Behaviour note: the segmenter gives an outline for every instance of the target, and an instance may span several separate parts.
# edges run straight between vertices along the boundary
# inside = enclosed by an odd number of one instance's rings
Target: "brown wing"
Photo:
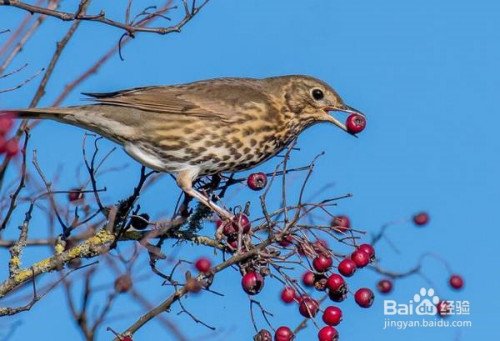
[[[242,106],[249,103],[266,102],[266,96],[261,89],[261,80],[237,78],[223,78],[180,85],[144,87],[107,93],[83,93],[92,97],[97,103],[134,108],[146,111],[175,115],[188,115],[208,119],[217,119],[225,121],[232,121]]]

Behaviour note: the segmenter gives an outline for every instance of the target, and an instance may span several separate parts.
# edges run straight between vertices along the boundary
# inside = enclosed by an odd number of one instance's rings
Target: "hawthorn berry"
[[[258,191],[262,189],[266,186],[267,182],[267,177],[265,173],[261,172],[257,173],[251,173],[247,179],[247,184],[249,188],[255,191]]]
[[[315,317],[319,308],[319,305],[317,301],[309,296],[304,296],[300,299],[299,304],[299,311],[301,315],[307,318]]]
[[[289,246],[293,243],[293,239],[294,240],[292,235],[285,235],[278,243],[279,245],[285,247]]]
[[[3,115],[1,116],[0,117],[0,135],[4,135],[8,133],[10,131],[14,124],[14,120],[10,117],[5,117],[7,116]]]
[[[358,250],[362,251],[368,254],[370,261],[375,259],[375,250],[372,245],[368,244],[363,244],[359,246]]]
[[[366,119],[362,116],[358,114],[352,114],[347,118],[346,122],[346,126],[348,131],[353,134],[356,134],[364,130],[366,126]]]
[[[352,253],[350,258],[353,260],[357,267],[360,268],[364,267],[370,263],[370,258],[369,254],[363,251],[358,249]]]
[[[127,273],[116,278],[114,284],[114,288],[117,293],[124,293],[128,292],[131,288],[133,284],[131,277]]]
[[[251,224],[248,217],[244,214],[238,214],[233,217],[233,223],[235,227],[236,233],[237,233],[241,227],[241,229],[243,233],[247,233],[250,231],[251,225]]]
[[[335,292],[342,292],[344,295],[347,291],[347,289],[345,281],[343,277],[338,274],[333,274],[328,277],[327,282],[327,287],[330,291]]]
[[[323,254],[328,256],[329,252],[328,242],[323,239],[318,239],[311,245],[314,251],[320,255]]]
[[[294,288],[290,287],[286,287],[282,290],[281,295],[281,299],[284,303],[288,304],[294,302],[296,296],[296,292]]]
[[[210,272],[211,264],[211,260],[205,257],[201,257],[194,263],[195,267],[198,271],[202,273],[207,273],[209,270]]]
[[[245,274],[242,279],[242,286],[245,292],[251,295],[255,295],[259,293],[262,289],[264,285],[264,279],[262,275],[258,272],[253,271]]]
[[[335,306],[328,306],[324,311],[322,317],[322,319],[327,325],[334,326],[338,325],[342,320],[342,310],[339,308]]]
[[[149,214],[145,213],[143,213],[136,216],[132,216],[130,222],[131,227],[132,227],[138,230],[143,230],[146,228],[147,228],[150,217]]]
[[[386,294],[391,292],[393,287],[393,284],[391,280],[387,279],[381,279],[377,284],[377,290],[381,293]]]
[[[331,226],[334,231],[339,233],[343,233],[347,232],[350,228],[350,220],[348,216],[342,215],[337,215],[332,219]]]
[[[68,198],[70,202],[74,202],[82,200],[84,198],[84,194],[81,190],[81,189],[76,188],[71,190],[70,190],[68,194]]]
[[[450,286],[454,289],[456,289],[458,290],[462,288],[464,284],[463,278],[460,275],[454,274],[450,276],[449,281]]]
[[[302,277],[302,281],[305,286],[310,287],[314,286],[315,280],[315,275],[312,271],[308,271],[304,273]]]
[[[333,261],[331,257],[321,254],[320,255],[316,257],[313,261],[313,266],[316,271],[321,272],[325,272],[327,271],[332,267]]]
[[[347,277],[348,277],[352,276],[355,272],[357,268],[356,263],[352,260],[348,258],[346,258],[339,263],[338,267],[338,271],[343,275]]]
[[[318,340],[321,341],[337,341],[338,339],[338,333],[336,329],[330,326],[324,326],[318,333]]]
[[[281,327],[277,328],[274,337],[274,341],[289,341],[293,340],[294,336],[294,335],[290,328],[289,328],[285,326],[279,326]]]
[[[370,289],[366,288],[362,288],[357,290],[354,296],[355,296],[355,300],[357,304],[361,307],[365,308],[369,308],[373,303],[374,299],[374,295],[372,291]]]
[[[253,340],[256,341],[272,341],[272,335],[269,331],[265,329],[261,329],[254,337]]]
[[[427,212],[421,212],[419,213],[414,215],[413,218],[413,222],[418,226],[423,226],[429,223],[430,218]]]
[[[10,139],[4,142],[2,146],[0,146],[0,153],[5,153],[7,158],[10,158],[16,155],[20,152],[20,148],[17,139],[13,138]]]

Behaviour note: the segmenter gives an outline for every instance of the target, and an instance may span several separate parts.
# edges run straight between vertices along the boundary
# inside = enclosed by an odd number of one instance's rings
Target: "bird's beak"
[[[328,115],[328,121],[334,124],[343,130],[347,132],[349,132],[348,131],[345,125],[334,117],[334,116],[329,113],[333,111],[342,112],[344,112],[350,114],[356,114],[365,117],[365,115],[358,110],[354,108],[344,104],[343,104],[339,107],[328,107],[324,109],[325,111]]]

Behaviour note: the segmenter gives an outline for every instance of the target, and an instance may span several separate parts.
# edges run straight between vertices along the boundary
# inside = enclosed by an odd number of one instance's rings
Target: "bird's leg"
[[[219,206],[194,189],[192,186],[193,180],[197,177],[198,173],[198,169],[186,169],[178,173],[176,180],[179,187],[188,195],[192,196],[211,209],[216,212],[219,216],[225,220],[230,220],[234,217],[231,213],[224,209]]]

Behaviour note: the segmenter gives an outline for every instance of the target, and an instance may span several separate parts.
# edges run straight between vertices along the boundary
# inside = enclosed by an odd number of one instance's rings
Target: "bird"
[[[279,153],[304,130],[317,123],[328,122],[347,132],[346,126],[332,115],[332,110],[364,116],[361,112],[345,104],[337,92],[326,83],[314,77],[302,75],[288,75],[263,78],[217,78],[176,85],[140,87],[105,93],[83,93],[93,103],[76,106],[18,109],[2,111],[18,118],[29,119],[50,119],[82,128],[96,133],[113,141],[122,146],[127,154],[143,165],[157,171],[169,173],[175,176],[177,185],[188,195],[195,198],[225,219],[232,219],[232,214],[193,188],[193,182],[200,177],[226,172],[236,172],[251,169]]]

